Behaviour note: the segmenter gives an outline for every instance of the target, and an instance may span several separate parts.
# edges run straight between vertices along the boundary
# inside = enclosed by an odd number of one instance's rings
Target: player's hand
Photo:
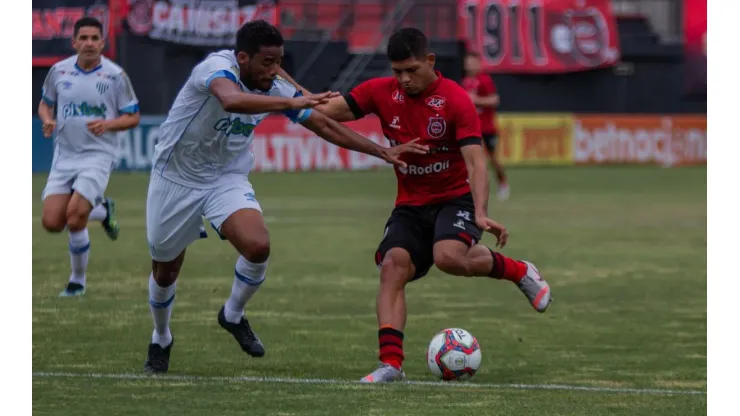
[[[102,135],[104,132],[108,130],[108,125],[106,121],[107,120],[94,120],[96,121],[91,121],[86,124],[89,131],[98,136]]]
[[[380,156],[387,162],[403,168],[407,167],[406,163],[400,159],[400,155],[404,153],[427,154],[429,150],[428,146],[416,143],[421,139],[417,138],[409,142],[389,148],[382,148]]]
[[[488,216],[476,216],[475,220],[477,225],[483,230],[492,234],[497,238],[497,242],[496,246],[503,248],[507,244],[509,235],[508,230],[507,232],[506,227],[487,217]]]
[[[340,94],[336,92],[326,92],[324,93],[307,95],[303,96],[296,97],[290,100],[291,109],[296,110],[312,108],[316,106],[328,103],[330,99],[339,96]]]
[[[52,121],[43,122],[42,129],[44,137],[48,138],[52,137],[54,130],[55,132],[56,126],[56,121],[54,120],[50,120]]]

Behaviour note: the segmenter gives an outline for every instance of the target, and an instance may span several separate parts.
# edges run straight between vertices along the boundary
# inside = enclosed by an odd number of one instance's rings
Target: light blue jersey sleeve
[[[52,106],[56,105],[57,97],[56,85],[57,79],[57,69],[56,65],[51,67],[46,77],[42,87],[42,99],[47,105]]]
[[[275,95],[287,98],[292,98],[302,96],[302,92],[297,91],[295,87],[283,78],[278,76],[275,80],[273,89],[276,93]],[[287,110],[281,111],[285,116],[295,123],[302,123],[308,119],[313,110],[311,109],[301,109],[299,110]]]
[[[114,86],[116,93],[116,102],[119,113],[135,114],[139,112],[139,103],[129,78],[128,77],[125,72],[121,72],[115,80]]]
[[[237,74],[238,69],[232,61],[223,56],[216,55],[212,55],[195,67],[191,77],[197,90],[207,93],[212,81],[219,78],[226,78],[239,85]]]

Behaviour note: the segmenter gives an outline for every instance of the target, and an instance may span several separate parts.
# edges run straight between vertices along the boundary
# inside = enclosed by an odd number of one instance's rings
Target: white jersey
[[[54,164],[77,166],[82,163],[88,166],[93,165],[110,169],[115,160],[118,143],[116,132],[108,131],[98,137],[87,129],[87,122],[104,119],[109,120],[114,119],[125,113],[137,113],[139,109],[138,101],[130,82],[122,68],[105,57],[101,57],[101,64],[89,71],[84,71],[77,64],[76,55],[54,64],[45,79],[42,91],[42,97],[45,103],[56,108],[56,124]]]
[[[224,50],[211,54],[194,68],[189,78],[178,94],[165,122],[160,127],[160,138],[155,148],[153,171],[172,181],[188,187],[204,189],[216,187],[237,177],[243,180],[254,165],[254,156],[250,150],[254,129],[268,114],[248,114],[230,113],[224,110],[218,99],[209,92],[209,85],[216,78],[226,78],[234,82],[246,93],[292,98],[300,94],[291,84],[281,78],[276,79],[269,91],[250,90],[240,81],[238,64],[234,50]],[[293,122],[302,122],[311,114],[310,110],[284,112]]]

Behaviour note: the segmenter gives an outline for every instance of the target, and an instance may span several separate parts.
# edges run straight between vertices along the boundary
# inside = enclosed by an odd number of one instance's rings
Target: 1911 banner
[[[689,94],[703,95],[707,93],[707,4],[706,0],[684,0],[684,34],[685,56],[685,92]]]
[[[71,44],[75,22],[85,16],[91,16],[100,20],[104,27],[104,35],[106,39],[106,46],[103,53],[110,58],[115,58],[115,31],[111,29],[110,4],[109,0],[33,0],[32,19],[32,44],[33,66],[49,66],[76,53]]]
[[[494,73],[564,73],[614,65],[620,59],[616,21],[612,13],[610,0],[489,0],[458,0],[458,35],[467,41],[469,50],[480,53],[484,71]]]
[[[273,0],[131,0],[127,24],[132,33],[139,35],[146,35],[154,39],[195,46],[221,47],[234,45],[236,32],[245,22],[261,19],[277,25],[278,17],[277,3]]]

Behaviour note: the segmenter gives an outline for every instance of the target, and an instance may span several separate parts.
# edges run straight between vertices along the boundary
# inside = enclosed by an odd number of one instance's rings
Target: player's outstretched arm
[[[329,98],[335,94],[329,92],[325,93],[291,98],[244,93],[240,89],[235,83],[227,78],[218,78],[210,82],[209,89],[210,93],[216,97],[227,112],[249,114],[260,114],[272,112],[279,112],[287,110],[298,110],[312,108],[323,103],[327,103]]]
[[[333,120],[340,122],[355,121],[357,118],[348,103],[345,97],[339,97],[331,98],[326,104],[322,104],[316,107],[317,110]]]
[[[428,152],[428,147],[417,144],[416,140],[412,142],[390,148],[380,146],[346,127],[318,112],[313,111],[305,121],[301,122],[302,125],[316,134],[323,139],[331,143],[344,148],[374,156],[394,164],[404,167],[407,165],[400,159],[400,155],[404,153],[413,153],[424,154]]]

